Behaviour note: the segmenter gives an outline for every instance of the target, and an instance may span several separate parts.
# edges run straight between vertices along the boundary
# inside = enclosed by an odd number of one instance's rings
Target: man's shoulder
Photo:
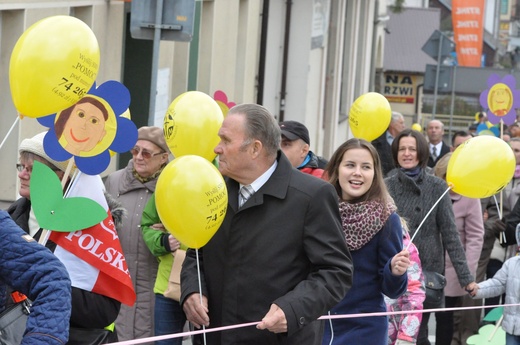
[[[386,130],[384,133],[377,138],[372,141],[371,143],[374,145],[380,145],[386,142],[387,144],[386,134]]]
[[[289,182],[289,186],[297,190],[307,193],[314,193],[322,188],[327,188],[328,185],[332,190],[333,188],[330,183],[310,174],[294,169],[291,172],[291,176]]]

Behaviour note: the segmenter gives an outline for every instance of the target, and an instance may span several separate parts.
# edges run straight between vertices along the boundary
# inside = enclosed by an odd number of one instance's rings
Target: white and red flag
[[[107,219],[89,228],[72,232],[51,232],[50,239],[57,244],[54,254],[62,261],[70,275],[72,286],[113,298],[124,304],[131,306],[135,303],[136,296],[122,249],[108,205],[104,195],[104,185],[99,175],[88,175],[80,172],[78,176],[72,180],[72,185],[65,197],[84,197],[94,200],[107,211]],[[78,210],[83,213],[89,210]]]

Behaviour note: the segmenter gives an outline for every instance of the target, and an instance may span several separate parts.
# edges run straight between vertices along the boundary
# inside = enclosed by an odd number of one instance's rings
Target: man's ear
[[[251,146],[251,153],[253,157],[253,158],[257,158],[262,150],[263,148],[263,147],[262,143],[258,140],[254,140],[253,144]]]
[[[302,155],[305,156],[307,155],[310,150],[310,148],[309,144],[305,143],[304,144],[302,147]]]

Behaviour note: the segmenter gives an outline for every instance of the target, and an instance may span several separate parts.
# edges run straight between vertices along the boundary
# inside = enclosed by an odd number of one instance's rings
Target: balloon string
[[[201,306],[203,305],[202,292],[201,277],[199,259],[199,252],[197,247],[196,252],[198,280],[199,290],[200,302]],[[205,331],[203,334],[204,344],[207,344],[206,335]],[[205,325],[202,325],[202,330],[204,331],[206,330]]]
[[[500,204],[498,204],[496,199],[496,195],[494,195],[495,202],[497,206],[498,215],[500,220],[502,219],[503,205],[503,190],[501,190],[500,193]],[[501,243],[501,244],[506,242],[505,234],[501,231],[499,235],[499,243]],[[500,119],[500,137],[503,141],[503,119]]]
[[[502,211],[500,207],[498,206],[502,205],[497,201],[496,195],[493,195],[493,197],[495,201],[496,207],[497,205],[497,210],[499,219],[502,219]],[[502,193],[502,192],[503,191],[499,192]]]
[[[499,205],[499,203],[497,200],[496,195],[497,194],[493,195],[493,198],[497,207],[498,219],[501,220],[502,218],[502,211],[501,207],[502,205],[502,201]],[[502,244],[506,242],[504,231],[500,231],[499,236],[499,243]],[[501,201],[502,199],[502,190],[500,193]]]
[[[500,318],[496,323],[495,327],[493,331],[488,338],[488,342],[490,342],[492,340],[501,324],[503,320],[504,316],[503,313]]]
[[[1,149],[9,136],[14,129],[14,128],[20,119],[20,118],[21,117],[17,116],[14,122],[7,133],[4,138],[0,144],[0,149]]]
[[[406,250],[408,250],[415,237],[418,233],[421,227],[427,218],[433,210],[437,204],[441,201],[444,196],[452,187],[451,185],[450,185],[439,198],[431,208],[422,221],[418,227],[410,240],[409,244],[407,245]]]

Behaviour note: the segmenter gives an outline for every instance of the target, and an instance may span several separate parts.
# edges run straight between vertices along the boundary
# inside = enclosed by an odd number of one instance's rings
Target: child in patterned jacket
[[[411,242],[406,221],[402,218],[401,219],[403,230],[403,247],[408,248],[410,255],[410,265],[407,270],[408,280],[408,284],[407,291],[397,299],[391,299],[385,296],[385,300],[388,312],[401,311],[408,311],[411,313],[388,315],[389,324],[388,345],[411,345],[416,343],[422,318],[422,312],[412,312],[414,311],[422,311],[425,294],[424,280],[418,251],[415,245]]]

